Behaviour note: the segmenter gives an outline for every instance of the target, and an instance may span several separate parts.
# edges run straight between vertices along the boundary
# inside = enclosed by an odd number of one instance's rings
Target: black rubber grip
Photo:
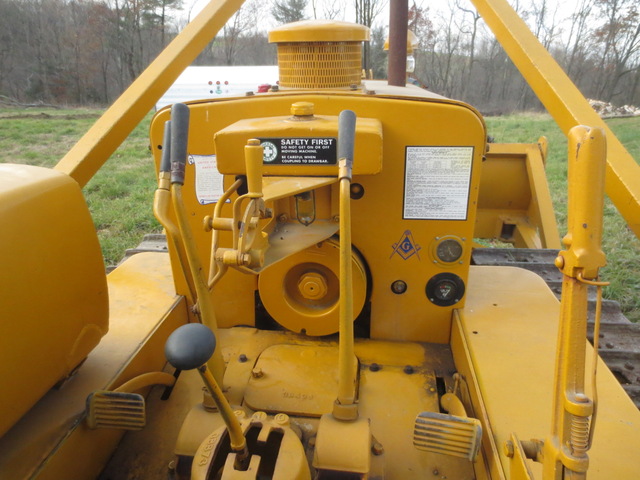
[[[164,132],[161,161],[160,164],[160,172],[171,172],[171,122],[170,120],[166,122],[165,121]]]
[[[338,119],[338,159],[346,158],[347,162],[347,166],[351,169],[353,162],[355,136],[356,114],[350,110],[344,110],[340,112]]]
[[[185,104],[177,103],[172,106],[171,113],[171,144],[170,148],[171,154],[171,182],[174,183],[184,184],[184,175],[187,155],[187,151],[189,124],[189,117],[190,113],[189,109]]]

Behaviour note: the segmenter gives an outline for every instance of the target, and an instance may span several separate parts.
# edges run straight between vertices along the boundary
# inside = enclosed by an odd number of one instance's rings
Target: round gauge
[[[458,261],[461,257],[463,253],[463,246],[459,239],[452,237],[445,237],[436,244],[435,253],[438,260],[443,263],[452,263]]]
[[[449,272],[437,274],[428,281],[426,288],[426,294],[429,300],[436,305],[441,306],[450,306],[458,303],[464,294],[465,288],[464,283],[461,278],[454,274]]]

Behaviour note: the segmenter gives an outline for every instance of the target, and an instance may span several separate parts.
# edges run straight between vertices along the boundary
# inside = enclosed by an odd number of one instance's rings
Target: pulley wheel
[[[258,285],[261,300],[268,313],[282,326],[290,330],[313,336],[321,336],[336,333],[339,329],[339,242],[329,239],[288,257],[266,268],[259,276]],[[354,320],[361,311],[365,301],[367,286],[365,267],[359,255],[354,251],[352,255],[353,313]]]

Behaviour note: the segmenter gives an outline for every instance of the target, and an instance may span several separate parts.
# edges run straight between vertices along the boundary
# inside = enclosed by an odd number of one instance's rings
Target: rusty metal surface
[[[611,300],[602,300],[602,315],[599,339],[599,354],[616,377],[636,405],[640,409],[640,325],[630,322],[622,312],[619,303]],[[472,263],[476,265],[510,266],[527,269],[541,276],[556,296],[560,299],[562,280],[562,276],[559,270],[554,266],[554,261],[558,254],[558,250],[546,249],[482,248],[474,250],[472,254]],[[593,343],[593,320],[595,309],[595,289],[589,293],[589,313],[588,336],[589,341]]]

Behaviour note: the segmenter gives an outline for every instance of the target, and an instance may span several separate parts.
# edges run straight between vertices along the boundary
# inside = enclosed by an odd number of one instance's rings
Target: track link
[[[640,325],[630,322],[622,312],[619,303],[611,300],[603,299],[601,322],[599,337],[599,355],[618,379],[625,390],[638,408],[640,408]],[[561,295],[562,283],[562,274],[555,266],[554,261],[560,251],[552,249],[479,248],[472,252],[472,264],[479,265],[510,266],[523,268],[534,272],[543,278],[558,299]],[[589,296],[588,340],[593,344],[593,323],[596,300],[595,287],[590,287]]]

